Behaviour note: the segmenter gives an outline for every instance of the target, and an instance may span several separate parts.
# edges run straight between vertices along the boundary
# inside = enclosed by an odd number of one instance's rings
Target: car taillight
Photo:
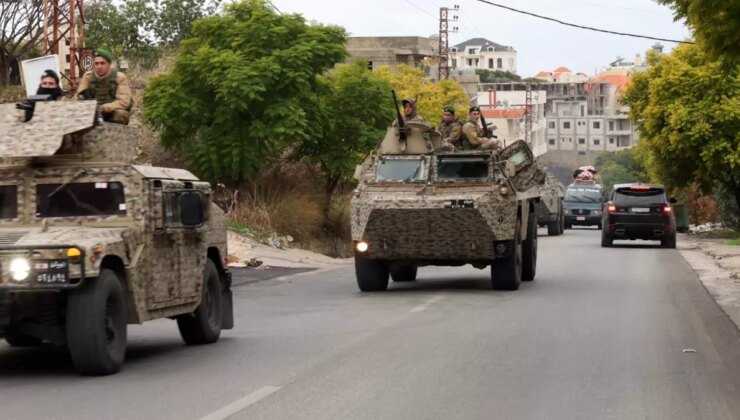
[[[672,211],[672,210],[671,206],[667,205],[663,207],[663,212],[667,214],[671,213]]]
[[[608,205],[607,210],[609,212],[616,212],[617,208],[615,205]]]

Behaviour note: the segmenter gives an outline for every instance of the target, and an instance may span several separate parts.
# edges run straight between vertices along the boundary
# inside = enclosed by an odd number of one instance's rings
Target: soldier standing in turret
[[[446,151],[453,151],[453,152],[462,147],[461,143],[462,131],[462,123],[454,116],[455,110],[451,107],[445,107],[443,111],[443,117],[437,130],[442,134],[441,150]]]
[[[476,106],[474,106],[469,109],[469,117],[467,121],[463,126],[462,130],[463,134],[462,139],[462,150],[486,150],[499,149],[500,147],[498,141],[486,137],[484,129],[479,125],[480,115],[480,109]]]
[[[94,63],[94,69],[84,74],[78,88],[79,96],[83,99],[97,99],[104,121],[127,125],[132,107],[132,96],[128,81],[124,74],[112,68],[113,55],[108,50],[98,49],[93,53]]]
[[[404,121],[426,122],[421,116],[417,114],[416,108],[416,104],[415,100],[408,98],[402,99],[403,115]]]

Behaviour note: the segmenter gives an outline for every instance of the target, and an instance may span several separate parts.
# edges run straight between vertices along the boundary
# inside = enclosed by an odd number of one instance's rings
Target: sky
[[[524,77],[532,76],[542,70],[551,71],[560,66],[591,75],[612,63],[618,55],[632,62],[638,53],[642,55],[657,41],[601,33],[569,27],[491,6],[475,0],[456,0],[448,4],[441,0],[270,0],[281,13],[299,13],[309,21],[342,26],[352,36],[430,36],[439,32],[439,8],[459,5],[458,21],[450,24],[459,28],[458,32],[449,34],[450,47],[471,38],[480,37],[505,45],[513,46],[518,51],[518,73]],[[571,23],[609,30],[683,41],[690,36],[690,30],[681,22],[674,22],[672,10],[651,0],[491,0],[492,2]],[[663,41],[664,51],[668,51],[678,44]]]

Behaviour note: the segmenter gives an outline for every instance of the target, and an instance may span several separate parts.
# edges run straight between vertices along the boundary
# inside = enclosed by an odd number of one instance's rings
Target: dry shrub
[[[719,209],[716,201],[712,196],[704,194],[697,185],[693,184],[690,186],[676,191],[677,198],[686,205],[689,218],[689,223],[695,225],[707,223],[717,223],[719,220]]]
[[[17,102],[22,101],[26,99],[26,95],[25,90],[23,86],[17,85],[19,86],[0,86],[0,103]]]

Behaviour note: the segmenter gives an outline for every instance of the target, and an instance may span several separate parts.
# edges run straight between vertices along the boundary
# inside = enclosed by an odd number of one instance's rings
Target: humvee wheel
[[[508,258],[494,260],[491,265],[491,276],[492,288],[495,290],[518,290],[522,277],[522,258],[521,223],[518,219],[515,228],[514,250]]]
[[[208,259],[203,271],[202,299],[200,304],[193,313],[177,316],[177,323],[181,336],[185,343],[190,345],[207,344],[212,343],[218,340],[222,329],[222,300],[221,285],[216,267],[212,260]]]
[[[522,248],[522,281],[530,281],[534,280],[536,273],[537,256],[538,234],[536,223],[535,225],[536,217],[533,212],[529,214],[528,223],[527,237],[523,243]]]
[[[355,255],[355,268],[357,281],[359,289],[364,292],[371,291],[383,291],[387,289],[390,270],[387,262],[383,260],[373,260]]]
[[[66,334],[68,347],[74,364],[79,373],[86,375],[106,375],[116,373],[123,362],[126,350],[127,326],[126,308],[123,287],[116,273],[109,269],[102,269],[97,279],[87,279],[81,288],[70,293],[67,304]]]
[[[21,333],[11,328],[5,331],[4,336],[6,342],[12,347],[35,347],[41,345],[43,340],[39,338]]]
[[[417,269],[416,265],[411,264],[401,265],[390,268],[390,275],[394,282],[411,282],[416,280],[417,273]]]

